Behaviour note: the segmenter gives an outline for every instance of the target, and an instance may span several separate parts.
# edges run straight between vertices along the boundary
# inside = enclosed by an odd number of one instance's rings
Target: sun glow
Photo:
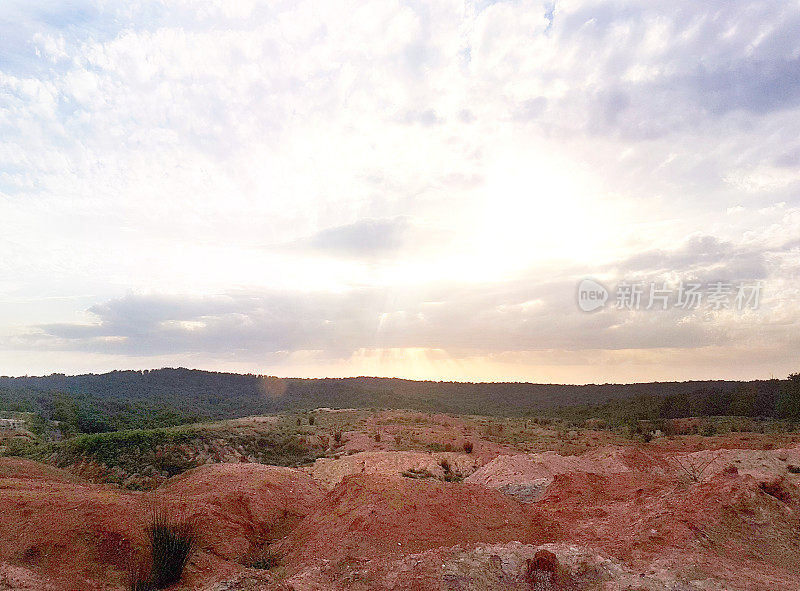
[[[611,234],[612,221],[607,211],[598,207],[596,191],[587,175],[567,160],[539,151],[526,153],[504,154],[490,170],[485,189],[483,206],[476,221],[477,241],[484,267],[508,271],[538,263],[563,259],[592,260],[596,258]]]

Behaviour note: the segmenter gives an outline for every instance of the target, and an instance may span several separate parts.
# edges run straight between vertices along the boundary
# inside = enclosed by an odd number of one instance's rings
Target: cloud
[[[526,350],[560,350],[564,360],[589,359],[563,351],[720,347],[738,338],[788,343],[797,327],[796,226],[800,221],[798,182],[800,8],[782,1],[717,3],[638,1],[367,2],[266,4],[259,2],[13,2],[0,6],[0,250],[0,295],[25,304],[23,316],[6,312],[0,325],[4,346],[149,356],[206,352],[212,360],[309,349],[339,358],[363,349],[435,347],[460,355],[507,355]],[[627,278],[763,279],[772,295],[766,316],[633,315],[609,311],[587,317],[573,309],[575,280],[595,273],[612,282]]]
[[[404,216],[392,219],[365,219],[343,226],[328,228],[317,233],[299,243],[332,256],[377,257],[396,252],[402,247],[410,224]]]
[[[615,267],[620,273],[647,274],[651,276],[667,273],[680,275],[686,280],[695,280],[706,281],[731,279],[742,280],[757,280],[766,278],[768,274],[767,263],[767,252],[761,247],[744,247],[720,240],[713,236],[691,236],[685,243],[673,250],[653,250],[640,253],[619,262]]]
[[[543,279],[543,270],[531,270],[507,281],[481,282],[435,281],[397,286],[363,286],[334,291],[285,290],[235,291],[212,297],[154,294],[132,294],[97,304],[88,309],[94,320],[88,323],[54,323],[30,328],[17,343],[32,347],[144,356],[197,353],[220,355],[235,353],[242,358],[258,358],[273,354],[312,351],[329,358],[345,358],[363,350],[418,349],[441,350],[454,357],[495,355],[511,351],[544,351],[698,349],[733,346],[743,338],[780,350],[794,337],[783,324],[796,325],[797,304],[782,297],[780,279],[788,270],[770,265],[764,274],[764,259],[753,254],[759,276],[741,253],[731,252],[727,245],[711,237],[694,237],[672,251],[654,251],[631,257],[599,272],[609,288],[628,280],[677,287],[678,282],[748,281],[762,279],[764,293],[759,310],[711,309],[706,305],[696,309],[645,310],[646,289],[640,310],[617,309],[613,292],[606,308],[595,314],[581,313],[574,299],[577,282],[588,271],[577,266],[564,267]]]

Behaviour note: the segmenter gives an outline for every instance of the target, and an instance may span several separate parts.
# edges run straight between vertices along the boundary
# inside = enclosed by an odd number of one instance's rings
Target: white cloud
[[[800,9],[796,3],[735,1],[711,6],[695,2],[566,0],[555,2],[297,2],[84,2],[63,5],[9,1],[0,10],[0,218],[3,222],[0,296],[31,302],[22,318],[0,317],[0,334],[26,333],[26,326],[73,323],[88,306],[82,298],[69,311],[42,298],[90,295],[96,307],[129,293],[182,294],[202,299],[242,290],[249,293],[328,294],[325,309],[345,304],[335,295],[363,288],[408,296],[409,288],[440,280],[462,285],[503,285],[524,274],[532,284],[552,281],[552,269],[570,269],[576,276],[611,269],[623,274],[638,257],[646,272],[747,272],[758,274],[774,289],[788,332],[797,318],[788,279],[796,276],[794,236],[800,202],[797,177],[800,95],[798,72]],[[558,321],[546,318],[528,334],[497,291],[477,287],[485,314],[452,317],[472,328],[458,333],[446,322],[426,332],[400,310],[369,309],[406,337],[385,347],[459,349],[499,322],[517,348],[545,346]],[[204,319],[165,318],[177,356],[193,350],[192,340],[217,325]],[[681,323],[683,333],[652,325],[653,343],[631,337],[631,350],[690,337],[714,324]],[[592,332],[598,349],[623,347],[599,327],[578,323],[575,330]],[[343,335],[319,342],[298,328],[295,347],[328,347]],[[717,269],[698,256],[713,256],[690,239],[699,235],[718,248]],[[346,350],[368,350],[371,345],[355,338]],[[578,346],[565,341],[550,345],[566,352]],[[268,350],[254,334],[246,343]],[[449,307],[474,308],[458,298]]]

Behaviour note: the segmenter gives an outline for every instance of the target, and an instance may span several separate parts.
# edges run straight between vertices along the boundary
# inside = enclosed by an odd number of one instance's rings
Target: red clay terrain
[[[146,526],[155,506],[192,521],[201,540],[181,582],[172,589],[204,591],[368,589],[469,590],[507,589],[618,590],[800,590],[800,490],[794,466],[800,465],[800,448],[794,440],[739,434],[715,438],[676,437],[647,444],[602,445],[582,454],[532,453],[490,454],[483,458],[460,452],[373,450],[317,461],[318,466],[296,469],[249,463],[204,465],[173,478],[151,492],[132,492],[107,484],[94,484],[44,464],[6,457],[0,460],[0,589],[52,591],[125,590],[130,566],[147,552]],[[455,420],[439,424],[475,441],[478,437]],[[535,566],[553,554],[557,563],[551,573]],[[381,441],[391,437],[390,425],[371,424],[370,429],[382,429]],[[414,436],[420,437],[421,426],[413,425]]]

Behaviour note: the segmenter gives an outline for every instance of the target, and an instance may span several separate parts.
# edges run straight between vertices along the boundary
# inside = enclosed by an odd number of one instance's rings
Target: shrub
[[[340,430],[335,432],[333,436],[334,440],[337,445],[342,443],[343,435],[342,431]]]
[[[159,504],[152,509],[149,525],[147,529],[150,559],[149,564],[138,561],[131,563],[129,591],[147,591],[166,588],[180,581],[186,566],[196,548],[197,542],[196,529],[194,521],[183,516],[172,514],[173,509]]]
[[[129,560],[128,567],[128,591],[153,591],[154,586],[150,572],[150,566],[142,560],[136,554],[132,554]]]
[[[463,445],[463,449],[465,453],[470,454],[473,452],[473,443],[470,441],[466,441]]]
[[[442,468],[444,473],[443,476],[443,480],[447,482],[460,482],[463,480],[463,476],[454,472],[450,463],[445,457],[440,461],[440,465]]]
[[[311,415],[308,420],[308,424],[312,427],[315,423],[315,417],[312,415]]]
[[[279,555],[269,549],[266,549],[259,558],[254,561],[251,566],[252,568],[264,570],[270,570],[279,566],[281,561]]]
[[[787,468],[790,473],[795,474],[800,474],[800,466],[792,465],[788,465]]]
[[[708,423],[703,426],[701,430],[701,435],[707,437],[714,436],[716,432],[716,429],[714,425],[710,423]]]

